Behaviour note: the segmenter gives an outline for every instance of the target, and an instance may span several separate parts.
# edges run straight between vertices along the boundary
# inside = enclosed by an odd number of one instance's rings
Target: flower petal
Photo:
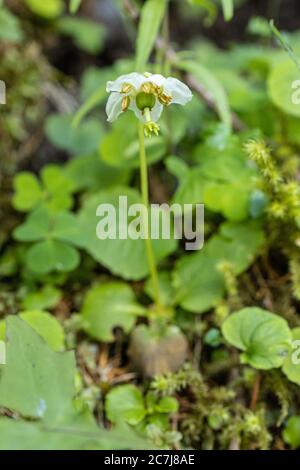
[[[150,82],[158,86],[164,86],[165,82],[166,82],[166,78],[163,76],[159,74],[152,74],[149,78],[143,79],[147,82]]]
[[[163,105],[157,100],[156,99],[156,103],[154,107],[152,108],[151,113],[151,117],[153,122],[157,122],[159,119],[163,111]]]
[[[121,92],[123,84],[127,83],[131,84],[134,88],[138,89],[144,81],[145,80],[144,76],[138,73],[134,72],[129,74],[121,76],[114,81],[111,81],[107,82],[107,86],[106,91],[109,92]]]
[[[119,93],[111,93],[111,94],[108,99],[106,107],[106,112],[108,117],[108,121],[111,122],[115,121],[119,116],[122,112],[122,102],[123,96]]]
[[[136,116],[141,122],[145,122],[144,116],[143,116],[142,112],[140,111],[136,105],[135,100],[131,100],[129,107],[130,110],[133,111]]]
[[[172,104],[176,104],[185,105],[191,100],[193,96],[191,90],[182,82],[175,78],[171,77],[170,77],[165,81],[164,91],[171,96],[172,96]]]

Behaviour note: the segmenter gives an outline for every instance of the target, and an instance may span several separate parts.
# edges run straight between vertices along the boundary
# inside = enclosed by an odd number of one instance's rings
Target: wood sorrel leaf
[[[226,340],[232,345],[243,351],[241,355],[241,362],[248,364],[258,369],[270,369],[280,367],[284,362],[286,357],[290,350],[292,338],[291,332],[286,321],[279,316],[262,309],[254,307],[245,308],[229,316],[222,325],[222,332]]]
[[[146,309],[138,304],[136,300],[133,292],[127,284],[119,282],[111,282],[106,284],[96,285],[91,288],[86,295],[81,313],[84,329],[93,337],[101,341],[113,341],[114,337],[112,332],[115,327],[122,327],[126,333],[131,330],[135,323],[137,316],[145,315]]]

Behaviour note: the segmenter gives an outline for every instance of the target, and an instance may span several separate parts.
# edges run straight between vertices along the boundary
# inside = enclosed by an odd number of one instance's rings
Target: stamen
[[[143,83],[141,87],[141,91],[148,94],[152,93],[156,90],[155,89],[152,83],[148,82],[144,82],[146,83]]]
[[[129,96],[125,96],[122,100],[121,104],[122,110],[123,112],[127,111],[128,107],[129,109],[130,102],[130,98]]]
[[[159,102],[165,106],[169,106],[170,105],[172,101],[172,97],[171,96],[164,93],[158,96],[158,100],[161,101]]]
[[[124,83],[122,86],[121,93],[125,93],[125,94],[129,93],[133,90],[133,86],[132,85],[128,83]]]

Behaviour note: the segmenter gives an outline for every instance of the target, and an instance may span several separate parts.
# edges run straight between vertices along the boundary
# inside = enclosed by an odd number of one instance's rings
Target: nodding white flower
[[[192,94],[189,88],[183,83],[177,79],[172,77],[166,78],[159,74],[153,74],[147,73],[143,74],[137,73],[120,76],[117,80],[107,82],[107,92],[111,93],[107,102],[106,111],[109,122],[113,122],[118,118],[120,114],[129,110],[133,111],[138,119],[143,122],[146,136],[153,134],[158,135],[159,127],[156,123],[159,119],[164,108],[172,104],[186,105],[192,98]]]

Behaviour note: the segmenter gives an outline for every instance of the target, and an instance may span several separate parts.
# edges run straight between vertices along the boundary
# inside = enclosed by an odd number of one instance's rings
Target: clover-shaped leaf
[[[105,408],[107,416],[111,422],[116,423],[119,421],[125,420],[128,424],[135,425],[142,421],[147,412],[144,403],[143,397],[141,391],[136,386],[129,384],[125,385],[121,385],[114,388],[108,393],[106,397]]]
[[[256,368],[265,370],[282,366],[285,359],[290,350],[292,338],[291,332],[286,321],[279,316],[259,308],[254,307],[252,308],[245,308],[229,316],[222,325],[222,332],[226,340],[232,345],[243,351],[241,354],[241,362],[248,364]]]
[[[60,212],[56,214],[52,214],[44,207],[39,207],[30,214],[25,222],[14,231],[14,236],[17,240],[27,242],[37,242],[29,248],[26,258],[27,265],[29,269],[36,273],[45,274],[52,271],[69,271],[74,269],[79,263],[80,259],[78,251],[71,245],[80,246],[81,242],[81,233],[76,218],[73,214],[66,212]]]
[[[26,212],[31,210],[42,204],[53,211],[57,211],[71,208],[73,203],[72,193],[75,189],[75,185],[71,177],[69,177],[63,169],[56,165],[46,165],[41,172],[41,182],[34,174],[27,172],[20,172],[14,179],[14,185],[15,193],[13,199],[13,204],[16,209],[23,212]]]
[[[115,327],[122,327],[126,333],[131,330],[135,323],[137,316],[145,315],[145,308],[136,302],[133,292],[129,286],[124,283],[118,282],[110,282],[105,284],[96,285],[91,288],[86,295],[81,313],[82,317],[83,326],[88,334],[101,341],[113,341],[114,338],[112,332]]]

